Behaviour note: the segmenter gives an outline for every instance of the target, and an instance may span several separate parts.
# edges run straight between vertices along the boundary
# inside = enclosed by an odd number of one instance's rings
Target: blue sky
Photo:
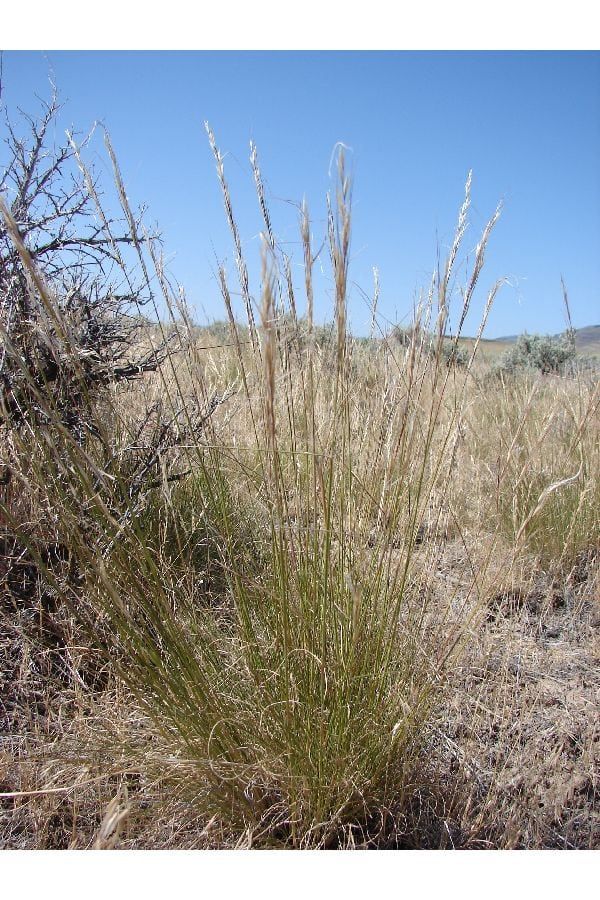
[[[486,334],[491,337],[523,331],[558,332],[565,324],[559,276],[566,278],[575,326],[600,323],[600,53],[594,52],[162,52],[35,52],[5,52],[3,60],[3,98],[9,107],[35,108],[34,92],[47,97],[50,68],[66,105],[62,124],[86,129],[98,118],[109,129],[133,203],[147,203],[164,234],[172,272],[183,285],[199,316],[224,317],[214,273],[215,257],[226,260],[233,279],[233,255],[214,166],[202,122],[208,119],[225,156],[226,172],[257,294],[261,222],[248,160],[250,139],[257,144],[275,229],[291,255],[300,289],[302,273],[295,204],[307,197],[317,246],[324,232],[325,192],[333,186],[327,170],[337,141],[347,144],[354,177],[354,220],[351,278],[370,295],[374,265],[380,270],[382,316],[391,321],[407,321],[417,291],[428,284],[439,244],[442,255],[450,244],[468,170],[473,169],[472,214],[464,250],[473,251],[485,222],[501,199],[505,208],[492,239],[468,331],[475,332],[487,289],[502,275],[511,282],[500,291]],[[370,314],[358,288],[352,287],[350,311],[354,331],[367,332]],[[331,317],[328,270],[317,273],[317,311],[320,319]],[[90,156],[99,170],[108,169],[99,141]]]

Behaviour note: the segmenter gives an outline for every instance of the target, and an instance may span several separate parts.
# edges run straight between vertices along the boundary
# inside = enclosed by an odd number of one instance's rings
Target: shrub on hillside
[[[447,366],[455,366],[463,368],[468,367],[470,356],[469,351],[463,346],[458,345],[453,341],[448,340],[443,342],[441,349],[442,356]]]
[[[504,374],[512,374],[518,371],[529,370],[538,371],[544,374],[564,374],[571,368],[576,359],[575,335],[573,330],[569,329],[564,334],[557,336],[530,335],[526,334],[520,335],[515,344],[503,354],[498,364],[498,370]]]
[[[435,357],[440,351],[442,360],[449,366],[467,367],[470,355],[468,350],[452,339],[445,339],[439,342],[435,336],[419,328],[395,326],[389,336],[390,341],[402,347],[408,348],[414,342],[423,344],[423,350],[429,357]]]

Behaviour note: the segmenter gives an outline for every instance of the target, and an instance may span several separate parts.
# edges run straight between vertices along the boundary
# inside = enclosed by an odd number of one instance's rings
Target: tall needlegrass
[[[401,346],[382,340],[363,346],[348,334],[348,299],[351,238],[351,184],[340,152],[336,191],[327,201],[327,236],[335,329],[330,341],[317,340],[314,312],[312,225],[305,206],[300,217],[306,318],[300,321],[292,264],[275,240],[255,147],[251,162],[264,227],[260,303],[254,302],[220,152],[209,130],[235,252],[237,277],[248,320],[242,328],[235,319],[226,269],[219,269],[219,281],[229,324],[228,347],[201,349],[190,342],[141,384],[115,386],[98,404],[93,429],[79,441],[63,425],[50,389],[31,383],[31,395],[43,413],[34,429],[14,435],[22,490],[36,496],[59,540],[69,546],[77,576],[66,584],[38,555],[39,566],[86,625],[153,724],[161,774],[236,840],[245,835],[252,844],[332,848],[353,839],[375,844],[399,822],[426,778],[423,762],[430,718],[441,696],[446,668],[460,650],[481,573],[473,574],[470,594],[461,606],[451,586],[441,599],[429,590],[428,574],[438,557],[449,488],[454,477],[474,350],[465,368],[448,367],[447,334],[455,266],[467,225],[471,177],[445,269],[434,278],[428,298],[416,309],[410,339]],[[159,427],[178,429],[185,439],[154,463],[144,491],[130,489],[128,460],[138,451],[153,415]],[[194,333],[185,308],[172,291],[154,249],[135,243],[141,269],[169,312],[171,329]],[[68,332],[51,289],[22,255],[31,276],[32,301],[44,304],[55,324],[54,337],[68,356]],[[478,282],[496,213],[484,231],[462,294],[458,338]],[[33,555],[37,552],[23,518],[5,503],[1,512]],[[130,216],[117,162],[111,151],[121,201]]]

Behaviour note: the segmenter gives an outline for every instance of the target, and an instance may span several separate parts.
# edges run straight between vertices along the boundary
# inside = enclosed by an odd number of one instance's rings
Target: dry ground
[[[427,751],[432,769],[443,775],[425,786],[413,820],[393,824],[389,845],[458,848],[600,848],[600,576],[596,558],[582,558],[569,574],[559,577],[524,569],[508,576],[510,557],[496,548],[485,588],[487,603],[472,623],[470,637],[459,665],[450,672],[445,698],[431,728]],[[0,814],[1,848],[71,848],[102,847],[147,848],[231,846],[230,837],[221,833],[216,823],[199,818],[192,804],[170,797],[168,784],[132,767],[136,750],[146,752],[144,719],[106,669],[85,646],[77,646],[77,632],[66,615],[10,603],[4,583],[2,619],[2,714],[0,737],[0,788],[3,794]],[[442,597],[452,591],[458,616],[467,614],[464,542],[449,539],[430,575],[430,587]],[[128,759],[115,758],[111,734],[126,732],[139,739]],[[360,846],[360,835],[351,836],[349,846]],[[250,835],[239,845],[251,846]]]

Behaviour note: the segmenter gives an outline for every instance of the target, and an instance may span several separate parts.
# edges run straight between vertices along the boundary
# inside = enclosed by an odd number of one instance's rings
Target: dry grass
[[[209,131],[236,253],[236,268],[248,320],[243,329],[233,316],[228,278],[219,272],[229,338],[205,332],[141,381],[115,387],[98,401],[94,435],[79,443],[62,425],[48,393],[30,385],[46,418],[28,433],[6,430],[0,463],[10,468],[11,480],[0,487],[2,668],[0,840],[5,847],[594,847],[599,846],[598,788],[599,460],[599,386],[593,375],[500,379],[491,375],[474,342],[467,368],[448,365],[443,352],[455,265],[468,219],[470,179],[447,265],[416,317],[409,342],[355,341],[347,331],[347,292],[351,231],[350,185],[340,157],[337,192],[327,203],[334,327],[326,340],[312,322],[314,248],[307,209],[300,219],[307,319],[298,319],[299,290],[273,233],[255,148],[251,160],[265,232],[260,303],[254,303],[221,156]],[[141,489],[130,490],[131,455],[148,452],[150,438],[162,427],[178,432]],[[168,328],[194,333],[163,276],[161,261],[137,248],[145,265],[154,267],[173,318]],[[461,322],[477,287],[496,213],[484,231],[462,293]],[[52,293],[39,277],[33,290],[54,310]]]

